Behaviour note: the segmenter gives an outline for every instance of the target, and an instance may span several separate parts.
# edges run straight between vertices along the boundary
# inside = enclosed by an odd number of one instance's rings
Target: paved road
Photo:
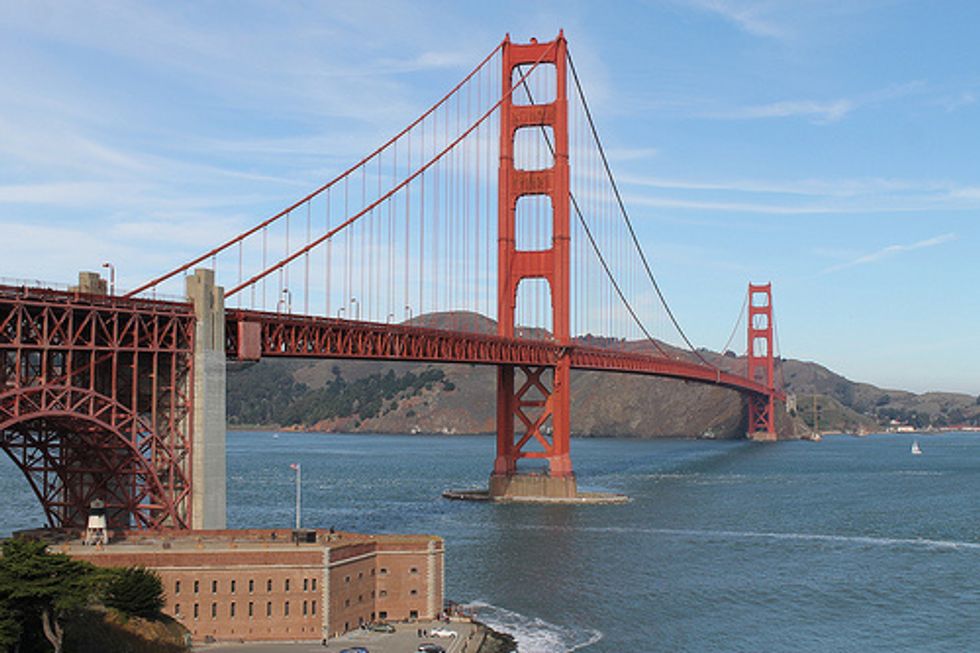
[[[452,623],[447,625],[439,622],[420,622],[411,624],[395,624],[396,632],[389,634],[358,630],[328,641],[326,646],[314,642],[288,643],[223,643],[195,646],[193,650],[210,653],[337,653],[343,649],[358,646],[367,648],[370,653],[413,653],[421,642],[432,642],[443,646],[448,653],[475,653],[476,642],[472,639],[476,632],[476,627],[469,623]],[[418,629],[432,630],[434,628],[443,628],[457,632],[459,636],[452,638],[418,637]]]

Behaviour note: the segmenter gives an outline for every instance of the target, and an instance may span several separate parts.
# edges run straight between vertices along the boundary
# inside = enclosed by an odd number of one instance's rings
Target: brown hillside
[[[254,381],[256,374],[284,375],[295,384],[294,394],[322,389],[338,376],[348,383],[393,371],[397,377],[438,367],[445,380],[414,392],[386,398],[376,415],[297,421],[295,428],[341,432],[406,433],[491,433],[495,427],[496,372],[493,367],[331,360],[267,360],[248,371]],[[577,436],[700,437],[732,438],[744,435],[746,418],[743,400],[737,392],[693,382],[612,373],[572,372],[572,431]],[[795,430],[808,429],[812,422],[813,396],[817,396],[820,429],[852,432],[873,430],[895,421],[921,427],[980,423],[980,406],[973,396],[949,393],[929,393],[921,395],[855,383],[815,363],[783,359],[776,364],[787,392],[796,395],[799,408]],[[697,362],[699,356],[729,372],[744,373],[745,357],[700,350],[695,354],[664,343],[626,342],[587,336],[576,340],[580,345],[656,353],[660,349],[675,357]],[[497,328],[493,321],[474,313],[437,313],[415,317],[410,323],[429,328],[458,328],[491,335]],[[248,397],[248,388],[239,384],[249,366],[232,365],[229,369],[229,390]],[[782,434],[792,436],[795,427],[783,412],[779,427]],[[289,424],[268,424],[264,426],[292,428]],[[544,337],[548,334],[537,331],[534,336]],[[230,410],[229,417],[236,424],[235,417]]]

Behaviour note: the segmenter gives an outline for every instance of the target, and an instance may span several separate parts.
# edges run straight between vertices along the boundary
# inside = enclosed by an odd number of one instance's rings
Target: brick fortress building
[[[198,642],[211,638],[218,640],[319,640],[336,636],[370,622],[435,619],[442,609],[444,584],[444,546],[441,537],[420,535],[365,535],[314,530],[295,532],[288,530],[179,531],[166,534],[132,533],[105,546],[85,546],[76,541],[51,548],[100,566],[142,566],[156,570],[162,579],[166,598],[164,612],[180,621]]]

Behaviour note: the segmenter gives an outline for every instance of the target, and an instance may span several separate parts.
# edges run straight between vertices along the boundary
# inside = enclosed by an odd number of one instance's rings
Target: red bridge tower
[[[750,380],[756,381],[767,387],[769,391],[766,395],[748,394],[748,436],[755,440],[771,441],[776,439],[775,416],[775,379],[771,283],[757,285],[749,283],[748,312],[747,375]]]
[[[500,117],[500,154],[498,187],[498,335],[509,338],[515,337],[515,310],[519,285],[525,279],[545,279],[550,287],[553,338],[562,347],[570,345],[570,234],[568,120],[566,77],[566,40],[561,32],[555,41],[544,43],[515,44],[506,39],[502,47],[502,101]],[[497,452],[490,484],[491,495],[576,496],[576,485],[569,453],[570,423],[570,357],[564,351],[553,368],[520,366],[523,377],[519,387],[515,381],[515,365],[498,366],[497,415]],[[530,251],[518,249],[516,239],[517,201],[528,196],[547,197],[552,211],[552,240],[550,249]],[[514,144],[518,129],[541,130],[550,127],[554,135],[552,167],[540,170],[522,170],[515,167]],[[517,67],[536,65],[542,71],[554,72],[556,93],[551,103],[521,105],[514,103],[511,90]],[[519,459],[543,459],[547,464],[546,475],[517,475]]]

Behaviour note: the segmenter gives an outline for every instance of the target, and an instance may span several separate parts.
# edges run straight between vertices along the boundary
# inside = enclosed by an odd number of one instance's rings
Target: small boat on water
[[[921,455],[922,451],[919,445],[917,440],[912,442],[913,443],[911,447],[911,454],[914,455]]]

